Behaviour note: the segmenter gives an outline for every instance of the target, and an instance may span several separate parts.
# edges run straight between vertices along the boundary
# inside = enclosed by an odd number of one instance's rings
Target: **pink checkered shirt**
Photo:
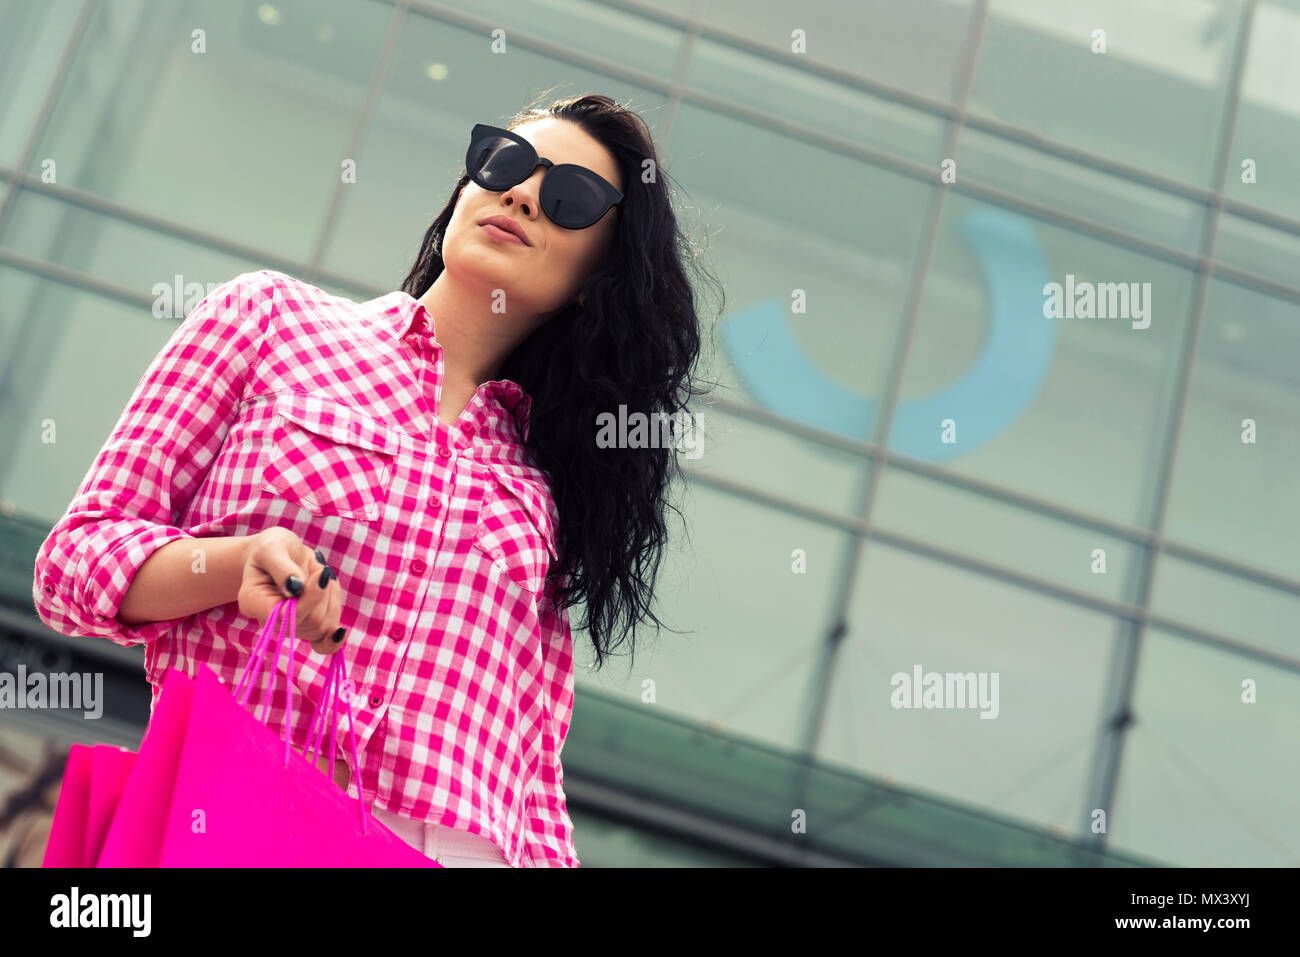
[[[41,621],[64,635],[104,637],[125,646],[144,643],[154,706],[167,669],[209,666],[232,688],[261,630],[231,602],[182,619],[125,627],[115,617],[134,574],[155,549],[177,539],[251,534],[279,524],[322,552],[341,578],[347,658],[363,794],[387,811],[485,836],[517,867],[578,866],[559,759],[573,709],[574,663],[568,616],[554,611],[546,575],[556,554],[557,513],[547,479],[525,448],[530,398],[517,383],[499,379],[482,384],[454,424],[436,418],[444,367],[430,312],[400,290],[358,305],[274,270],[245,273],[219,286],[191,311],[146,372],[63,517],[53,527],[36,558],[33,597]],[[291,731],[296,748],[303,749],[329,660],[294,642],[295,705]],[[283,660],[266,723],[283,735],[286,703]],[[346,743],[346,716],[338,722],[339,743]]]

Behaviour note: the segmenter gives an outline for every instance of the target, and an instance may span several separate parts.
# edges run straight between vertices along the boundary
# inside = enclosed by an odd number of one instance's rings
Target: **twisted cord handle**
[[[351,768],[352,780],[356,783],[359,818],[363,834],[367,833],[368,816],[361,791],[351,699],[351,685],[347,677],[344,655],[341,651],[332,655],[326,674],[324,688],[314,710],[309,732],[308,748],[312,751],[312,763],[319,757],[317,742],[326,721],[330,724],[329,747],[330,780],[336,751],[336,730],[339,700],[341,695],[348,715],[348,734],[352,761]],[[245,708],[252,689],[253,678],[261,668],[276,620],[280,621],[277,644],[270,672],[270,682],[258,721],[265,725],[276,677],[279,659],[286,637],[296,641],[296,598],[288,598],[276,605],[261,632],[257,643],[237,682],[235,696]],[[289,650],[287,668],[288,686],[284,741],[283,764],[287,769],[289,762],[291,716],[293,712],[293,656],[291,643]]]

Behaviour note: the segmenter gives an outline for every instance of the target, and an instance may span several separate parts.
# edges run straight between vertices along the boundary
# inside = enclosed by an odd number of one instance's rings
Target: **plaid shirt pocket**
[[[387,498],[396,455],[401,447],[400,432],[333,399],[289,391],[278,394],[275,405],[276,418],[271,442],[263,460],[261,488],[321,516],[337,516],[362,521],[377,521]]]
[[[511,580],[532,594],[540,594],[552,559],[557,557],[552,517],[546,505],[546,492],[538,488],[534,484],[503,471],[489,470],[487,489],[479,515],[474,544],[489,555]]]

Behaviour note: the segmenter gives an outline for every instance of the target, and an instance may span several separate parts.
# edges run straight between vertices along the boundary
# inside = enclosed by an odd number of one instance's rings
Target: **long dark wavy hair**
[[[721,314],[726,292],[678,227],[667,181],[645,120],[605,95],[588,94],[525,107],[507,122],[506,129],[549,116],[574,123],[606,148],[622,171],[624,186],[614,237],[605,261],[586,280],[582,305],[573,303],[557,312],[506,357],[499,376],[518,382],[532,398],[527,445],[539,467],[548,473],[560,520],[557,536],[558,557],[547,580],[558,608],[585,602],[587,630],[594,646],[596,670],[623,640],[634,655],[636,625],[646,618],[663,627],[652,609],[654,585],[666,536],[665,509],[681,512],[667,500],[670,482],[680,473],[675,447],[601,448],[596,445],[597,415],[619,411],[667,414],[671,423],[693,397],[707,392],[693,370],[702,345],[696,296],[686,271],[688,264],[718,294],[718,311],[709,322],[710,330]],[[419,299],[443,271],[442,241],[460,190],[471,180],[463,167],[451,197],[426,231],[416,260],[400,289]]]

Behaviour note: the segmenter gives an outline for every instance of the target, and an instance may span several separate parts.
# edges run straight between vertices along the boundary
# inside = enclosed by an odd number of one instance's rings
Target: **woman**
[[[33,595],[40,618],[57,631],[143,645],[155,705],[166,669],[207,665],[233,684],[274,604],[297,596],[296,708],[287,716],[285,681],[272,690],[268,724],[303,749],[329,655],[347,648],[360,781],[337,759],[333,778],[354,797],[359,786],[380,820],[417,848],[450,866],[578,866],[559,762],[573,707],[574,667],[568,608],[582,601],[597,666],[649,611],[676,451],[665,446],[611,448],[595,440],[597,416],[626,409],[677,414],[695,393],[690,373],[700,348],[697,312],[683,265],[681,238],[648,130],[641,118],[604,96],[587,95],[520,112],[508,127],[474,126],[461,180],[430,228],[401,290],[358,305],[279,272],[247,273],[221,285],[194,309],[151,365],[71,505],[37,554]]]

